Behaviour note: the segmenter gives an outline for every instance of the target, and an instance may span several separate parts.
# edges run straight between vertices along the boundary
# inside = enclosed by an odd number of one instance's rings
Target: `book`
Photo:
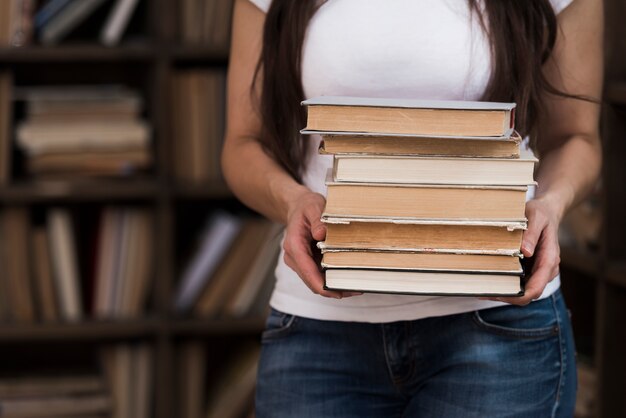
[[[206,383],[206,374],[207,364],[206,347],[201,342],[195,341],[187,341],[179,345],[177,352],[177,370],[179,382],[177,388],[178,395],[180,402],[177,409],[179,418],[201,418],[205,407],[204,402]]]
[[[523,280],[519,275],[509,274],[458,273],[448,272],[408,271],[348,269],[327,269],[325,273],[325,288],[332,290],[344,290],[368,292],[431,295],[470,295],[493,296],[518,296],[523,295]]]
[[[254,345],[250,345],[242,347],[239,351],[215,381],[217,384],[213,386],[208,397],[209,399],[207,407],[206,418],[235,418],[240,417],[248,410],[248,402],[252,402],[256,380],[257,370],[260,352],[259,346]]]
[[[280,241],[282,237],[281,231],[283,227],[278,224],[273,224],[266,233],[266,235],[261,241],[261,246],[256,255],[251,261],[247,271],[235,292],[225,305],[223,309],[225,315],[233,317],[242,317],[247,315],[252,311],[256,301],[263,297],[262,292],[267,280],[273,280],[273,272],[280,249]]]
[[[465,222],[450,222],[419,220],[408,221],[404,220],[381,219],[374,222],[370,220],[344,219],[333,219],[325,218],[327,231],[325,241],[317,244],[321,248],[336,248],[398,250],[457,253],[505,255],[518,255],[521,243],[525,223]]]
[[[73,375],[62,376],[38,376],[8,377],[0,379],[0,399],[15,398],[39,398],[54,396],[84,394],[104,392],[106,388],[104,381],[101,376],[93,375]]]
[[[242,226],[242,220],[226,212],[219,211],[212,214],[202,237],[202,242],[192,260],[187,264],[175,294],[174,304],[177,312],[184,312],[190,309],[194,304],[231,246]]]
[[[12,129],[13,109],[13,105],[11,100],[13,84],[13,78],[11,72],[7,71],[0,71],[0,185],[4,185],[8,183],[10,179],[12,161],[11,156]]]
[[[108,46],[112,46],[118,44],[124,31],[126,28],[134,11],[138,4],[138,0],[118,0],[112,8],[100,34],[100,42]]]
[[[104,0],[73,0],[70,4],[66,5],[58,12],[52,16],[48,22],[44,24],[40,31],[40,41],[45,45],[49,45],[56,44],[64,38],[74,29],[82,23],[99,7],[106,1]]]
[[[109,396],[102,394],[95,394],[91,395],[45,397],[39,398],[13,399],[0,399],[0,411],[2,418],[35,418],[58,417],[97,416],[110,413],[113,407],[112,402]]]
[[[61,153],[75,153],[80,151],[141,149],[147,147],[150,135],[150,130],[147,124],[140,121],[112,123],[102,122],[97,123],[77,121],[68,124],[64,122],[34,123],[27,121],[19,124],[16,131],[17,144],[30,155],[42,154],[50,152]]]
[[[45,228],[41,227],[33,228],[31,237],[32,243],[34,266],[33,264],[36,291],[39,310],[42,321],[56,321],[60,318],[58,302],[56,296],[52,272],[48,234]]]
[[[321,264],[323,268],[328,269],[346,268],[351,269],[374,269],[407,270],[446,271],[497,273],[523,273],[519,257],[515,255],[498,255],[436,252],[430,251],[397,251],[389,250],[337,249],[327,248],[322,251],[322,259]]]
[[[83,313],[78,266],[76,255],[76,248],[74,239],[73,224],[69,212],[64,209],[56,208],[50,210],[48,214],[48,232],[50,239],[51,258],[52,260],[54,283],[57,290],[61,316],[64,320],[74,321],[82,319]]]
[[[363,154],[386,155],[410,155],[433,156],[498,158],[518,158],[520,154],[520,146],[521,138],[517,132],[513,132],[511,136],[499,137],[444,137],[409,135],[401,135],[387,136],[375,134],[354,132],[350,133],[309,131],[303,130],[302,134],[319,134],[323,137],[318,151],[322,154]]]
[[[45,176],[81,174],[85,176],[90,175],[107,175],[128,174],[148,167],[152,161],[151,155],[147,149],[139,149],[127,151],[72,152],[40,154],[31,156],[26,163],[26,168],[28,173],[39,176]]]
[[[527,187],[483,186],[412,184],[360,183],[327,181],[327,201],[322,217],[344,217],[377,218],[382,217],[398,219],[403,218],[478,220],[503,221],[525,221],[525,200]]]
[[[322,96],[303,101],[302,104],[307,107],[307,123],[306,130],[313,131],[362,132],[376,133],[451,136],[509,136],[514,127],[515,103],[508,103],[398,99]]]
[[[268,232],[273,225],[265,219],[247,219],[228,253],[223,259],[199,299],[194,309],[196,315],[207,317],[215,316],[223,312],[228,302],[244,284],[244,280],[251,270],[255,260],[263,249]],[[243,264],[242,260],[248,261]]]
[[[530,151],[522,151],[521,157],[517,159],[440,157],[353,155],[338,154],[334,156],[333,173],[333,179],[337,181],[383,183],[406,183],[484,185],[526,185],[535,184],[533,177],[534,167],[537,160]]]
[[[29,232],[30,228],[29,211],[24,207],[10,207],[2,210],[1,216],[2,238],[9,244],[3,247],[4,255],[2,274],[5,281],[7,296],[6,300],[9,314],[13,320],[23,322],[34,322],[36,318],[33,287],[31,282]]]
[[[74,0],[50,0],[43,5],[37,12],[34,17],[34,24],[37,30],[40,30],[43,26],[47,24],[49,20],[62,10],[66,6]]]

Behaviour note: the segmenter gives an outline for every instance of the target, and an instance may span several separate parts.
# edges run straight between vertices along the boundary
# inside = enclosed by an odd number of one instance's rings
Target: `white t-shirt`
[[[341,96],[386,97],[451,100],[479,100],[488,83],[491,67],[489,43],[476,17],[472,17],[467,1],[459,0],[330,0],[323,4],[310,21],[304,41],[302,68],[303,85],[306,98],[327,95]],[[272,307],[284,312],[314,319],[368,322],[391,322],[459,313],[503,305],[499,302],[483,301],[473,297],[447,297],[368,294],[339,300],[321,297],[312,293],[293,270],[285,264],[281,252],[276,270],[277,281],[270,303]],[[317,151],[320,137],[307,137],[309,151],[306,171],[303,176],[303,183],[314,191],[326,195],[324,180],[327,170],[332,164],[332,156],[319,155]],[[558,275],[545,289],[541,298],[551,295],[561,285]],[[557,14],[573,0],[550,0]],[[267,12],[272,0],[250,0],[262,10]],[[534,189],[527,197],[531,199]]]

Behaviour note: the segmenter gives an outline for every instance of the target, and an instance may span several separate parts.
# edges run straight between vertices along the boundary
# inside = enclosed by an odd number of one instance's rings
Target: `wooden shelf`
[[[46,46],[32,46],[12,48],[0,48],[0,63],[30,63],[53,62],[119,62],[123,63],[132,62],[150,61],[156,57],[155,49],[147,44],[134,44],[116,47],[107,47],[94,44],[80,44],[78,45]]]
[[[602,260],[600,254],[588,250],[584,250],[574,247],[561,246],[561,263],[564,267],[572,269],[596,279],[602,276]]]
[[[108,322],[90,320],[73,323],[38,323],[34,324],[24,323],[0,324],[0,341],[7,342],[49,341],[84,340],[116,340],[132,338],[143,338],[154,337],[158,334],[160,321],[143,319],[135,321],[106,321]]]
[[[81,181],[38,181],[17,183],[0,188],[0,202],[9,203],[25,203],[43,201],[98,201],[114,199],[131,200],[143,200],[157,198],[159,191],[159,185],[156,180],[144,179],[86,179]]]
[[[604,96],[605,100],[610,103],[615,104],[622,105],[626,105],[626,80],[621,82],[612,82],[607,85],[605,89]]]
[[[260,334],[264,327],[264,318],[245,318],[239,319],[229,318],[207,319],[196,318],[192,319],[184,319],[172,321],[170,327],[172,333],[181,336],[197,336],[220,335],[240,335],[245,334],[256,335]]]
[[[225,65],[228,61],[228,50],[220,48],[198,45],[197,46],[191,45],[187,46],[182,45],[178,45],[171,48],[169,53],[173,61],[184,63],[187,62],[191,63],[196,62],[215,63],[213,64]]]
[[[225,183],[207,183],[203,184],[193,183],[177,183],[174,187],[174,193],[176,197],[190,199],[227,199],[234,198],[234,196],[228,187]]]
[[[621,261],[619,262],[612,262],[607,265],[606,274],[606,279],[609,283],[620,286],[626,290],[626,261]]]
[[[151,338],[167,334],[183,336],[257,335],[261,333],[264,327],[265,318],[243,318],[239,319],[229,318],[207,319],[196,318],[190,319],[148,319],[109,321],[89,320],[73,323],[67,322],[45,323],[0,323],[0,341],[7,342],[52,341],[72,341],[83,340],[87,341],[112,340],[121,340],[145,338]]]

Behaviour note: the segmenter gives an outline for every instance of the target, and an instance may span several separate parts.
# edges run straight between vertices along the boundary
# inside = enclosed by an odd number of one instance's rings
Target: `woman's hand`
[[[326,235],[326,228],[320,219],[326,202],[322,195],[307,190],[300,193],[291,200],[289,204],[286,233],[283,245],[284,251],[284,260],[287,265],[296,272],[313,293],[328,297],[339,299],[360,294],[355,292],[349,292],[331,291],[323,289],[324,280],[319,267],[319,262],[314,259],[315,243],[324,239]]]
[[[518,297],[506,297],[493,299],[522,306],[540,297],[545,287],[559,273],[560,253],[558,238],[558,229],[560,221],[559,212],[553,209],[549,203],[541,199],[528,201],[526,208],[526,216],[528,220],[528,229],[524,232],[521,251],[525,257],[534,257],[531,274],[526,283],[524,296]]]

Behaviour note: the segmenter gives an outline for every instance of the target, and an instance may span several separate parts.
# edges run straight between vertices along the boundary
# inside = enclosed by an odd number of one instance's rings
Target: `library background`
[[[219,174],[219,151],[224,128],[224,101],[232,0],[1,0],[0,5],[0,363],[0,416],[14,416],[183,417],[253,417],[253,396],[260,337],[267,308],[280,229],[245,209],[231,194]],[[579,359],[578,417],[626,417],[626,358],[626,243],[625,239],[626,124],[626,4],[619,0],[606,0],[606,70],[602,125],[604,156],[603,178],[590,198],[570,213],[561,230],[563,292],[571,308]]]

